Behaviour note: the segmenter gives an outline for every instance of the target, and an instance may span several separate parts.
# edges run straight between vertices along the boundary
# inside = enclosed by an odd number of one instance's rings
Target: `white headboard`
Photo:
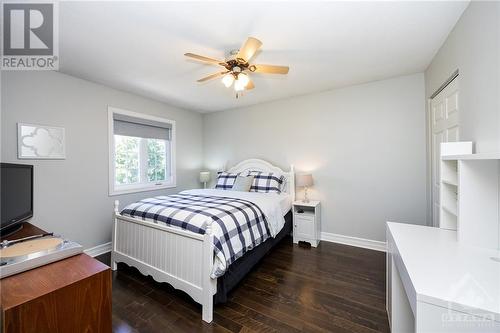
[[[290,172],[285,172],[280,168],[260,159],[247,159],[228,169],[227,171],[233,173],[243,172],[250,171],[256,171],[271,172],[282,175],[286,178],[284,187],[282,191],[289,194],[292,196],[292,200],[295,200],[295,178],[294,167],[292,164],[290,167]]]

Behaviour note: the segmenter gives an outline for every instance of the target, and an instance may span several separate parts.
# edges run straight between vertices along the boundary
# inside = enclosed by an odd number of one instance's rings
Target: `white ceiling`
[[[238,107],[365,82],[424,71],[466,7],[468,2],[436,1],[432,2],[232,2],[60,2],[60,71],[72,75],[156,99],[177,106],[202,112],[208,112]],[[222,59],[228,51],[238,48],[248,36],[253,36],[263,41],[263,46],[252,62],[266,64],[289,65],[291,70],[287,76],[252,74],[256,88],[236,100],[233,89],[225,88],[218,79],[201,85],[195,80],[218,71],[219,67],[201,64],[185,58],[182,54],[190,52]]]

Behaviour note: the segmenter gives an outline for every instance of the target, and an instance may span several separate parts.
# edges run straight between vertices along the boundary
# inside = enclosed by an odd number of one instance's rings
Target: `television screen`
[[[1,219],[1,229],[17,224],[33,216],[33,166],[29,165],[1,163],[1,173],[0,177],[1,197],[0,211]]]

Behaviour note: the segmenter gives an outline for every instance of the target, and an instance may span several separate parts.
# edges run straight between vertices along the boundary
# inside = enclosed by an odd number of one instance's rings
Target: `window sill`
[[[109,191],[109,196],[114,196],[127,194],[143,192],[155,191],[163,189],[171,188],[175,188],[176,184],[174,182],[173,184],[169,184],[153,186],[141,187],[127,189],[117,190],[114,189]]]

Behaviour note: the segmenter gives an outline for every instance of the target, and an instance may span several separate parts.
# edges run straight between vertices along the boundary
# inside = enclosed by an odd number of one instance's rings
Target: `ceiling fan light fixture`
[[[245,89],[245,85],[243,85],[243,84],[240,80],[236,80],[234,83],[234,89],[236,92],[240,92],[244,90]]]
[[[249,91],[255,89],[255,85],[250,76],[254,75],[249,73],[270,74],[288,74],[289,70],[289,66],[265,65],[260,64],[256,65],[250,64],[251,59],[257,54],[262,45],[261,41],[253,37],[248,37],[239,50],[232,50],[226,58],[222,61],[211,57],[207,57],[192,53],[185,53],[186,57],[208,64],[216,65],[225,69],[197,80],[197,82],[202,83],[211,80],[220,78],[226,88],[233,86],[237,97],[244,91]]]
[[[235,80],[233,75],[229,73],[224,76],[223,75],[222,82],[226,88],[228,88],[232,85]]]
[[[249,78],[248,75],[244,74],[245,73],[241,73],[238,75],[237,82],[238,82],[244,87],[246,87],[249,82]]]

